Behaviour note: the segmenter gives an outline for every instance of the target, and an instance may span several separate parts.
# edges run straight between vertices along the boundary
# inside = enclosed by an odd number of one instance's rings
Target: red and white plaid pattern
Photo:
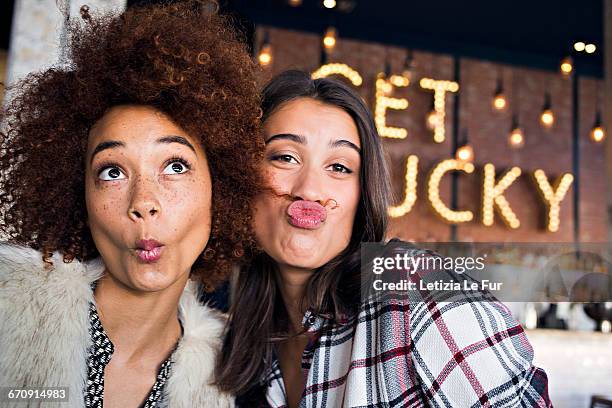
[[[486,292],[479,298],[472,297],[464,302],[438,302],[429,296],[419,302],[398,297],[372,297],[363,303],[358,315],[343,324],[325,330],[326,318],[306,313],[303,323],[314,336],[303,353],[302,364],[306,385],[299,407],[453,407],[552,407],[547,388],[547,376],[543,370],[532,365],[533,350],[521,326],[511,315],[507,308]],[[286,407],[286,396],[279,364],[275,362],[263,381],[267,388],[267,402],[272,407]]]

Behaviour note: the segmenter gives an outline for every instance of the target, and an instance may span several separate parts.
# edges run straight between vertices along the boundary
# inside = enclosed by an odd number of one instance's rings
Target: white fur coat
[[[87,375],[87,350],[91,342],[88,329],[88,303],[94,300],[90,284],[100,278],[104,268],[100,259],[85,263],[78,262],[64,263],[58,254],[53,255],[53,268],[44,269],[40,253],[32,249],[4,244],[0,246],[0,387],[69,387],[69,403],[50,402],[39,406],[46,407],[84,407],[83,391]],[[173,365],[160,406],[173,408],[224,407],[233,406],[233,398],[211,385],[215,358],[220,346],[224,322],[220,315],[197,301],[194,284],[188,284],[180,300],[179,316],[185,331],[173,356]],[[1,406],[14,406],[2,400]],[[23,402],[14,405],[24,407]]]

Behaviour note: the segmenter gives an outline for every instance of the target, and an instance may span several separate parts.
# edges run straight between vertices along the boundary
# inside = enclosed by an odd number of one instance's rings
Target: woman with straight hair
[[[262,171],[268,187],[255,198],[254,227],[261,253],[237,275],[231,293],[229,328],[217,370],[219,386],[224,390],[241,395],[239,402],[245,406],[298,407],[376,407],[433,406],[454,407],[495,406],[550,406],[545,372],[532,365],[533,351],[520,324],[513,319],[505,306],[483,294],[481,301],[455,302],[415,301],[393,296],[362,296],[360,248],[366,243],[378,244],[383,252],[434,255],[396,240],[385,243],[389,186],[382,146],[370,113],[362,100],[350,87],[329,78],[312,80],[308,74],[291,70],[275,77],[264,89],[262,102],[265,151]]]

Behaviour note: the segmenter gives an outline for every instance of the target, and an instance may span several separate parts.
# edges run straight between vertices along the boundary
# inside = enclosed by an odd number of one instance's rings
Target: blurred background
[[[558,268],[611,274],[609,259],[612,235],[612,144],[607,134],[612,128],[612,0],[471,1],[327,0],[220,0],[221,11],[232,16],[254,57],[263,68],[262,82],[289,67],[310,71],[316,76],[333,76],[355,87],[373,111],[389,162],[395,198],[389,211],[392,218],[391,235],[415,242],[429,242],[569,244],[579,249],[595,244],[600,252],[592,256],[572,256],[559,260]],[[526,327],[535,351],[535,362],[549,374],[550,394],[556,407],[596,407],[593,396],[612,399],[612,301],[597,304],[522,302],[507,305]],[[0,30],[0,78],[5,86],[28,74],[61,63],[66,19],[79,14],[78,9],[86,3],[93,12],[121,11],[137,2],[122,0],[3,0]],[[538,254],[517,250],[506,263],[532,269],[538,262]]]

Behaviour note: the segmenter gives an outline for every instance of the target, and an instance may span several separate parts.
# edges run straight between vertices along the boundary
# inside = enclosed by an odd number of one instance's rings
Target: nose
[[[322,205],[324,205],[326,200],[324,181],[324,175],[319,173],[316,169],[305,166],[301,170],[296,176],[293,181],[293,184],[291,190],[291,195],[299,199],[317,202]]]
[[[128,210],[128,217],[135,222],[143,221],[157,218],[161,212],[161,206],[157,197],[156,186],[156,182],[152,180],[148,180],[143,177],[137,177],[132,186],[131,191],[130,203]]]

